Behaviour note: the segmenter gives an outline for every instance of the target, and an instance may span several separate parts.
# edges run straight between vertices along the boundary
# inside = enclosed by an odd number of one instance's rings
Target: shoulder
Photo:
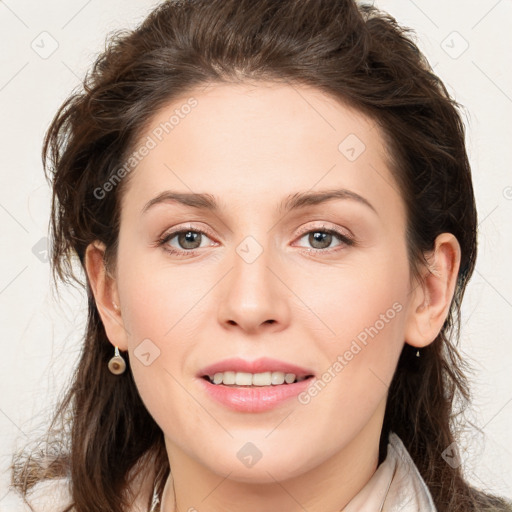
[[[10,489],[6,496],[0,502],[0,512],[63,512],[72,502],[71,495],[69,489],[69,481],[66,477],[57,479],[45,480],[38,483],[27,493],[26,502],[14,489]]]

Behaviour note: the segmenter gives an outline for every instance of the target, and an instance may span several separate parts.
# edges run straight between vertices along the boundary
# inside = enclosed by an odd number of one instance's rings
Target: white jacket
[[[367,483],[345,508],[342,512],[436,512],[432,498],[414,463],[399,437],[392,432],[389,437],[387,456]],[[42,482],[38,484],[31,490],[28,498],[34,512],[61,512],[71,501],[68,489],[68,481],[63,478],[55,480]],[[0,512],[32,512],[28,505],[24,504],[20,498],[11,491],[0,503]],[[164,492],[172,510],[173,502],[172,478],[169,477]],[[154,495],[152,512],[157,509],[158,498]]]

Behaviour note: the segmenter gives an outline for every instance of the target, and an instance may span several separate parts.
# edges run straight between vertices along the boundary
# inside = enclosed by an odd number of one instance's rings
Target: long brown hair
[[[127,178],[100,200],[95,192],[121,168],[145,126],[160,107],[199,84],[264,80],[312,86],[355,107],[378,123],[388,148],[389,163],[407,207],[407,236],[411,269],[416,272],[439,233],[453,232],[461,246],[461,266],[449,316],[435,341],[424,349],[418,361],[411,347],[405,344],[389,392],[381,439],[381,460],[384,456],[389,431],[397,433],[410,453],[433,496],[438,511],[512,510],[502,501],[474,490],[463,478],[461,467],[453,467],[444,460],[443,453],[455,440],[454,418],[469,400],[465,365],[457,351],[461,300],[475,264],[477,216],[460,109],[410,37],[410,29],[400,26],[394,18],[371,6],[357,4],[351,0],[174,0],[162,3],[135,30],[115,33],[85,79],[83,91],[70,97],[57,112],[45,137],[43,152],[44,170],[53,187],[51,228],[54,281],[80,282],[87,292],[89,313],[82,353],[71,385],[56,411],[50,430],[57,454],[42,464],[34,453],[17,455],[13,462],[13,484],[24,495],[38,481],[59,476],[69,477],[76,512],[122,512],[127,506],[132,479],[143,471],[153,471],[155,487],[160,494],[170,470],[162,432],[142,403],[129,368],[122,376],[113,376],[106,367],[113,350],[99,316],[89,283],[76,276],[73,264],[76,256],[83,269],[86,246],[98,239],[107,246],[106,265],[115,266],[121,199]]]

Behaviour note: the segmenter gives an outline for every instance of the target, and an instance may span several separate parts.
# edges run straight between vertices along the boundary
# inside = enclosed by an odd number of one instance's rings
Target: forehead
[[[250,199],[270,200],[299,191],[342,187],[382,202],[401,198],[389,168],[386,148],[377,123],[359,111],[317,89],[308,86],[260,82],[248,84],[212,84],[192,89],[186,94],[172,100],[155,114],[140,135],[135,151],[145,145],[151,147],[140,160],[131,175],[126,200],[140,202],[161,193],[165,188],[187,192],[208,192],[223,202],[226,197],[239,198],[241,207]]]

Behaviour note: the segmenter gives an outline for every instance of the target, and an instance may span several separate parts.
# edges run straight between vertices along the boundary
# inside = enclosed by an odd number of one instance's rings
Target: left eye
[[[313,250],[321,250],[329,248],[329,247],[334,239],[338,239],[341,243],[337,245],[352,245],[353,241],[346,236],[334,230],[322,229],[314,229],[303,234],[300,239],[307,238],[308,243],[312,245]]]

